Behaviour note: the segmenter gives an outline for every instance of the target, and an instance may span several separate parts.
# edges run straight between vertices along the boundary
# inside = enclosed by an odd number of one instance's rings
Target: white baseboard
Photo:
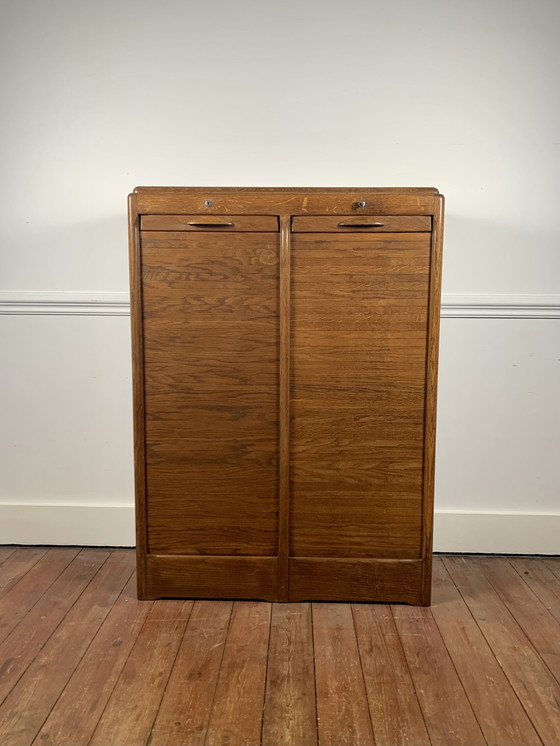
[[[135,530],[134,507],[130,505],[115,505],[11,504],[0,504],[0,544],[94,546],[135,546]]]
[[[560,514],[498,513],[447,511],[436,511],[434,521],[434,552],[492,553],[501,554],[538,554],[551,555],[560,554]]]
[[[0,544],[103,546],[135,546],[134,524],[134,508],[130,505],[57,505],[9,504],[0,504]],[[435,513],[434,542],[434,551],[441,552],[532,554],[560,554],[560,514],[522,514],[440,511]]]

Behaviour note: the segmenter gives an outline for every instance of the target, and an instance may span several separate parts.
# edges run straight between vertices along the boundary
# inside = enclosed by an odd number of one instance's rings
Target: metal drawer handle
[[[195,227],[215,228],[218,227],[230,227],[234,226],[234,222],[214,222],[192,221],[188,221],[187,225]]]
[[[370,223],[360,222],[361,223],[354,222],[350,223],[340,222],[337,227],[348,228],[363,228],[378,227],[382,227],[385,225],[380,222],[374,222]]]

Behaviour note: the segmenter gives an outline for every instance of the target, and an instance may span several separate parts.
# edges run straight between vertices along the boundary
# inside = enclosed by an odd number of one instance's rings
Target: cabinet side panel
[[[133,376],[134,442],[135,478],[137,582],[138,598],[146,598],[146,525],[145,502],[145,451],[143,365],[142,308],[141,262],[140,251],[139,226],[136,194],[131,194],[128,199],[130,283],[131,329]]]
[[[430,286],[429,325],[425,425],[425,453],[423,499],[423,526],[422,549],[423,564],[422,571],[422,605],[429,605],[431,601],[434,496],[437,390],[440,318],[442,269],[443,227],[444,198],[441,194],[436,199],[436,211],[434,216],[430,265]]]
[[[424,455],[424,427],[430,258],[430,233],[385,234],[380,235],[311,233],[293,235],[292,282],[293,313],[292,340],[291,556],[303,558],[373,558],[420,559],[422,536],[422,490]]]
[[[142,272],[144,351],[148,547],[150,554],[234,556],[239,555],[276,556],[278,547],[278,382],[279,353],[278,324],[278,233],[214,233],[210,231],[193,233],[142,232]]]

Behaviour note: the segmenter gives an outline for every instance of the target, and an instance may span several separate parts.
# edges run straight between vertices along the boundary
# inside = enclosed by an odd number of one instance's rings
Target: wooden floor
[[[36,745],[71,746],[180,745],[240,746],[250,744],[308,746],[425,745],[560,745],[560,559],[457,556],[436,558],[434,574],[434,600],[431,608],[335,603],[270,604],[265,602],[179,601],[138,602],[135,597],[134,558],[131,550],[0,547],[0,742],[1,746]]]

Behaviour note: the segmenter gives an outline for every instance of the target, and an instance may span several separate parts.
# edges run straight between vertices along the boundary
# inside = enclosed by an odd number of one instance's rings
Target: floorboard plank
[[[524,581],[527,584],[557,621],[560,621],[560,580],[553,574],[542,560],[538,558],[510,557],[509,561]]]
[[[305,746],[317,746],[317,721],[314,676],[312,617],[310,603],[283,603],[273,605],[263,725],[262,743],[277,746],[292,746],[296,744],[305,744]]]
[[[0,598],[4,597],[15,584],[47,553],[47,549],[42,547],[22,547],[18,548],[5,559],[0,566]]]
[[[29,570],[0,600],[0,643],[5,639],[34,605],[48,590],[52,584],[78,554],[79,549],[61,548],[50,550],[33,565]]]
[[[88,744],[112,691],[151,607],[153,602],[138,601],[136,597],[136,577],[134,573],[129,580],[67,684],[34,741],[37,746],[84,746]]]
[[[150,738],[150,743],[156,746],[203,746],[205,739],[224,650],[225,642],[232,611],[232,603],[225,601],[197,601],[194,605]]]
[[[0,745],[12,746],[192,746],[382,746],[560,746],[560,558],[455,556],[434,559],[432,608],[338,603],[271,604],[256,602],[161,600],[137,601],[133,551],[88,548],[0,547]]]
[[[353,620],[351,606],[344,603],[313,603],[313,632],[314,638],[318,732],[320,746],[367,746],[375,743],[372,728]]]
[[[91,746],[139,746],[147,743],[193,605],[193,601],[159,600],[153,604],[117,682],[90,742]]]
[[[560,624],[521,578],[506,558],[494,557],[479,560],[480,564],[485,576],[490,582],[502,600],[559,683],[560,681]]]
[[[131,574],[133,570],[133,559],[129,553],[116,551],[112,553],[11,691],[0,708],[0,743],[8,743],[12,746],[29,746],[44,722],[67,682]]]
[[[430,741],[390,607],[385,605],[356,604],[352,607],[360,656],[375,739],[376,746],[430,746]]]
[[[560,579],[560,557],[544,557],[543,562],[548,569],[554,574],[556,578]]]
[[[466,694],[429,608],[404,606],[393,606],[392,609],[397,628],[427,727],[433,746],[484,746],[486,742]]]
[[[449,557],[444,560],[445,565],[520,700],[545,746],[557,746],[560,741],[560,686],[531,644],[483,572],[482,568],[476,558]]]
[[[206,739],[206,745],[213,746],[229,744],[237,746],[258,746],[261,741],[261,732],[271,614],[271,604],[250,601],[234,603],[230,626],[226,642]]]
[[[109,556],[110,552],[97,549],[83,549],[51,586],[48,593],[39,600],[10,634],[0,645],[0,704],[4,700],[63,619],[67,613]]]
[[[16,551],[16,547],[14,546],[6,546],[2,545],[4,546],[0,546],[0,564],[4,562],[8,557]]]
[[[489,744],[497,746],[539,746],[541,741],[470,611],[441,561],[436,559],[433,564],[432,613],[484,735]]]

